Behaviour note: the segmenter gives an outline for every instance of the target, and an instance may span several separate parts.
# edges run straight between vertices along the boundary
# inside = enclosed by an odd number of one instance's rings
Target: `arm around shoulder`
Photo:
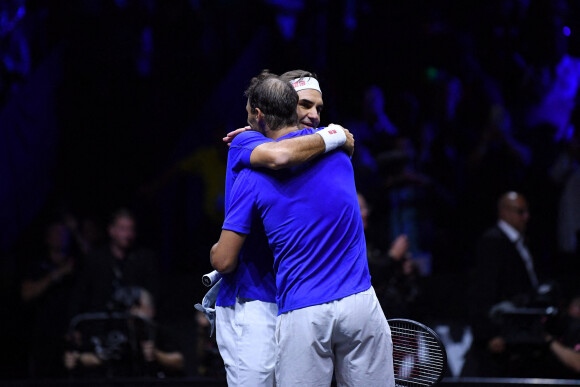
[[[252,167],[263,167],[276,170],[290,167],[304,163],[320,155],[335,149],[341,147],[346,151],[349,156],[352,156],[354,149],[354,137],[348,130],[339,125],[332,124],[315,133],[291,138],[278,141],[273,141],[260,144],[251,152],[250,161]]]
[[[315,133],[308,135],[277,141],[268,142],[258,145],[252,152],[250,159],[251,167],[263,167],[276,170],[293,166],[306,162],[319,155],[324,153],[326,148],[323,138],[319,135]]]

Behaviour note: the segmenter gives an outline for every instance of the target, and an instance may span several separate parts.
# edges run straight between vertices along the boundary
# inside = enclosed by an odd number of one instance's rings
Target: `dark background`
[[[363,119],[365,90],[375,84],[384,92],[386,113],[400,132],[421,150],[423,127],[429,122],[439,125],[435,149],[453,148],[458,156],[427,159],[417,168],[442,187],[445,194],[424,201],[432,224],[431,271],[424,279],[427,296],[422,300],[422,315],[432,319],[463,319],[464,304],[463,293],[475,239],[495,221],[495,200],[506,189],[522,190],[530,202],[532,216],[530,232],[537,242],[536,255],[548,277],[566,279],[559,265],[555,215],[563,182],[548,180],[548,171],[568,145],[577,119],[574,111],[564,111],[556,118],[565,121],[563,128],[530,121],[530,112],[549,94],[563,57],[576,57],[580,47],[579,5],[577,1],[503,0],[482,1],[420,0],[396,1],[293,1],[179,0],[163,1],[97,0],[49,1],[3,0],[0,51],[3,55],[0,84],[0,252],[3,351],[7,357],[7,377],[26,377],[26,356],[18,342],[24,336],[18,296],[21,271],[42,246],[42,233],[48,220],[64,213],[95,220],[104,229],[108,215],[118,207],[129,207],[137,214],[140,242],[158,252],[164,294],[163,317],[193,322],[193,305],[204,293],[198,277],[209,269],[208,250],[218,237],[223,216],[223,179],[227,150],[220,137],[246,123],[244,91],[251,77],[266,68],[278,73],[298,68],[315,72],[320,78],[325,104],[321,124],[338,123],[354,126]],[[510,115],[509,128],[514,138],[525,146],[532,161],[517,166],[500,154],[481,168],[469,168],[469,158],[497,105]],[[367,236],[385,249],[389,241],[387,220],[391,205],[383,201],[385,189],[378,181],[364,186],[373,209],[372,222],[376,229]],[[574,102],[580,73],[577,65],[565,80]],[[452,97],[459,98],[455,117],[444,114]]]

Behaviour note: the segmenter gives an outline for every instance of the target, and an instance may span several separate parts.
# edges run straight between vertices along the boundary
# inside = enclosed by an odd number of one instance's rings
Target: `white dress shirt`
[[[533,262],[531,255],[529,251],[525,245],[523,241],[523,236],[514,228],[506,222],[502,220],[499,220],[497,225],[504,233],[512,243],[514,243],[516,248],[525,264],[530,280],[534,288],[538,288],[538,280],[534,269]]]

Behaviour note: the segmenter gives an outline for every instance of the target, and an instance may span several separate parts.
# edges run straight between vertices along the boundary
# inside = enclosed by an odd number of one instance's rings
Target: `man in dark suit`
[[[532,257],[524,241],[526,226],[530,216],[527,202],[524,196],[516,192],[507,192],[501,196],[498,202],[498,222],[484,233],[478,242],[475,251],[475,264],[469,293],[470,323],[474,339],[471,349],[467,356],[463,371],[463,376],[514,376],[514,367],[510,362],[515,358],[503,325],[494,318],[494,311],[512,309],[529,306],[534,299],[538,285],[538,281]]]

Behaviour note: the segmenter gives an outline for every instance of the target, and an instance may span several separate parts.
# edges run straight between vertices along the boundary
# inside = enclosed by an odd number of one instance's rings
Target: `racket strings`
[[[394,363],[395,371],[395,378],[410,381],[415,381],[419,380],[428,381],[436,381],[439,377],[439,371],[432,369],[425,370],[427,369],[418,368],[412,364],[406,365],[404,362],[399,364]]]
[[[440,371],[443,366],[441,362],[437,361],[432,362],[426,361],[428,362],[422,361],[424,362],[417,362],[413,364],[413,369],[422,369],[426,371],[428,370],[436,372]],[[410,358],[406,356],[394,356],[394,364],[399,364],[404,365],[415,359]]]
[[[432,352],[435,357],[438,353],[443,359],[441,348],[438,342],[433,338],[421,332],[417,335],[403,334],[402,336],[397,330],[392,330],[392,337],[394,346],[396,346],[396,350],[403,351],[410,351],[414,353],[418,351],[425,350]]]
[[[427,356],[429,360],[438,361],[444,362],[445,356],[440,352],[439,348],[435,347],[426,348],[426,347],[420,348],[422,347],[411,345],[406,345],[402,343],[393,341],[393,344],[395,348],[394,351],[399,353],[406,354],[411,354],[416,355],[420,358],[426,356]],[[426,352],[429,355],[425,355]]]
[[[394,349],[393,352],[393,363],[395,370],[395,380],[404,381],[406,386],[430,386],[438,380],[444,367],[445,357],[440,344],[429,332],[418,330],[405,324],[401,326],[395,326],[391,325],[391,329]]]
[[[433,369],[427,370],[420,368],[413,364],[406,364],[406,362],[401,362],[400,364],[394,363],[395,373],[395,379],[416,382],[422,381],[425,382],[430,382],[430,384],[439,379],[439,371]]]
[[[421,339],[409,338],[405,337],[403,338],[394,336],[393,339],[393,344],[403,348],[407,348],[412,350],[416,350],[420,347],[430,350],[435,351],[439,351],[439,346],[436,341],[431,341],[427,340],[423,343],[420,344],[416,341],[425,339]]]

